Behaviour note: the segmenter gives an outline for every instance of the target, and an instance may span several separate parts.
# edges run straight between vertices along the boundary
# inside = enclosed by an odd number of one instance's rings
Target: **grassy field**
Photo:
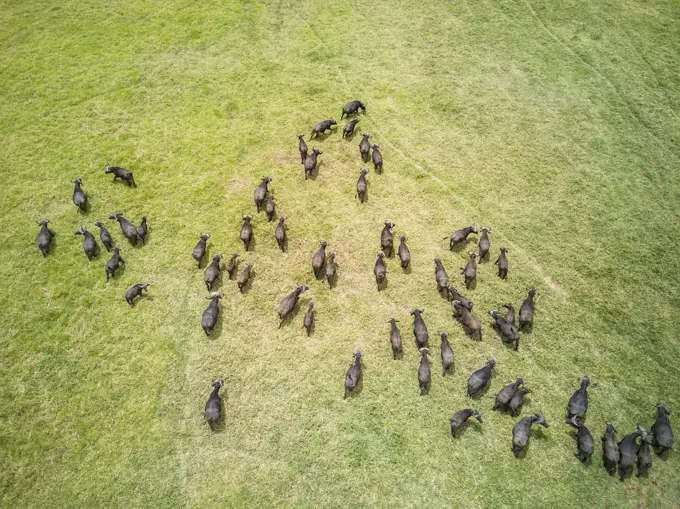
[[[517,0],[445,2],[309,2],[67,1],[60,3],[3,1],[0,10],[0,169],[2,173],[0,249],[0,505],[4,507],[488,507],[679,507],[680,461],[677,451],[656,461],[648,476],[619,482],[602,469],[599,439],[609,419],[624,435],[640,424],[651,427],[659,400],[680,413],[680,256],[680,5],[676,0],[639,2]],[[468,340],[435,289],[433,257],[440,257],[457,287],[468,248],[452,253],[443,237],[471,222],[491,227],[492,259],[479,265],[477,288],[466,293],[484,324],[483,343]],[[304,182],[295,137],[325,118],[339,119],[342,104],[357,97],[368,104],[357,130],[370,132],[384,154],[384,175],[369,174],[369,201],[362,205],[353,197],[360,166],[358,135],[348,144],[337,132],[310,144],[323,150],[318,178]],[[209,254],[238,252],[256,267],[252,289],[240,296],[234,281],[223,280],[222,316],[215,335],[207,340],[199,324],[207,290],[190,254],[201,232],[210,232]],[[534,390],[522,413],[543,411],[551,427],[534,434],[525,458],[517,461],[510,450],[514,417],[491,412],[495,392],[518,375]],[[253,190],[263,175],[273,176],[271,188],[289,227],[289,252],[281,254],[263,212],[254,219],[255,250],[245,255],[238,236],[242,213],[254,213]],[[516,353],[502,345],[485,312],[511,300],[518,307],[530,286],[538,288],[536,323]],[[592,464],[584,466],[574,457],[573,430],[563,423],[566,402],[585,373],[595,382],[586,423],[597,441]],[[486,418],[452,442],[447,419],[471,403],[464,392],[469,374],[492,356],[499,361],[489,392],[473,404]],[[395,258],[388,261],[388,287],[378,294],[371,274],[384,220],[393,221],[412,249],[412,272],[403,274]],[[106,253],[89,263],[74,230],[102,219],[128,262],[112,282],[105,284]],[[423,308],[433,351],[433,381],[429,395],[420,398],[409,310]],[[339,282],[333,291],[313,278],[309,260],[323,238],[337,254]],[[212,434],[203,420],[203,408],[214,378],[224,378],[225,430]],[[108,216],[118,209],[137,224],[143,214],[150,220],[149,242],[131,248]],[[364,382],[360,394],[342,401],[344,374],[356,349],[364,353]],[[299,283],[310,285],[293,320],[278,330],[277,303]],[[455,374],[441,378],[438,332],[447,331],[456,355]],[[57,236],[50,256],[43,260],[35,243],[40,217],[48,217]],[[402,361],[391,360],[388,318],[398,318],[406,348]],[[103,174],[107,162],[133,170],[139,188],[131,189]],[[92,208],[83,216],[71,202],[72,179],[81,176]],[[137,282],[151,282],[150,295],[130,310],[122,295]],[[301,321],[309,298],[317,304],[317,326],[311,338],[305,337]],[[510,276],[504,283],[492,266],[500,246],[509,248]]]

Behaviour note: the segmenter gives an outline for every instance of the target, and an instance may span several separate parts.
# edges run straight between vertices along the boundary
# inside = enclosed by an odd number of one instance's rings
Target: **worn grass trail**
[[[678,410],[679,229],[679,4],[663,1],[640,3],[506,1],[413,3],[289,2],[157,3],[137,0],[105,4],[90,2],[2,4],[0,11],[0,124],[1,218],[0,505],[5,507],[356,506],[606,506],[676,506],[680,501],[678,453],[656,461],[648,476],[620,483],[601,468],[599,441],[606,419],[628,434],[638,422],[650,428],[658,400]],[[479,265],[477,287],[467,293],[484,325],[483,343],[468,341],[436,290],[432,258],[440,257],[455,285],[463,287],[459,270],[476,241],[452,253],[443,237],[469,222],[491,227],[491,259]],[[241,252],[241,265],[255,263],[252,289],[240,296],[234,281],[222,280],[222,314],[214,337],[207,339],[199,326],[207,292],[190,253],[202,232],[210,232],[209,255]],[[534,389],[522,413],[543,411],[551,427],[533,435],[525,458],[517,461],[510,452],[513,417],[491,412],[495,393],[518,374]],[[341,140],[342,121],[335,133],[307,144],[323,150],[318,178],[304,182],[295,137],[325,118],[339,119],[342,104],[357,97],[369,105],[351,142]],[[538,289],[536,325],[515,353],[501,344],[485,312],[509,301],[519,305],[531,285]],[[264,212],[254,219],[255,249],[246,255],[238,238],[242,214],[254,212],[253,191],[263,175],[271,175],[278,214],[288,218],[289,252],[280,253]],[[583,466],[574,457],[573,430],[562,423],[566,402],[585,373],[595,382],[586,423],[597,441],[592,465]],[[88,264],[75,230],[102,219],[128,262],[112,282],[105,284],[106,252]],[[414,265],[404,274],[395,258],[388,260],[388,287],[378,294],[371,274],[385,220],[396,222],[395,236],[407,235]],[[417,359],[409,310],[422,307],[431,338],[433,381],[428,396],[418,396]],[[361,163],[357,145],[366,130],[384,154],[384,175],[369,174],[369,201],[362,205],[353,197]],[[210,433],[201,415],[214,378],[224,378],[226,422],[222,432]],[[333,292],[313,277],[310,261],[322,238],[337,255],[338,283]],[[118,210],[137,224],[143,214],[150,220],[148,245],[131,248],[108,216]],[[491,356],[500,361],[488,394],[478,401],[465,397],[466,378]],[[364,383],[358,395],[342,400],[344,374],[356,349],[364,353]],[[448,418],[471,403],[484,414],[484,425],[471,424],[454,443],[449,436]],[[277,303],[300,282],[310,286],[292,320],[278,330]],[[447,331],[456,355],[455,373],[441,377],[438,332]],[[43,260],[34,242],[41,216],[58,235],[51,256]],[[132,190],[102,173],[107,161],[133,170],[139,187]],[[403,360],[391,360],[388,318],[397,317],[406,348]],[[92,208],[82,216],[70,201],[75,177],[81,177]],[[122,297],[127,286],[151,282],[149,294],[130,310]],[[312,338],[306,338],[301,321],[310,298],[316,303],[317,323]],[[498,280],[494,263],[500,246],[509,248],[509,281]]]

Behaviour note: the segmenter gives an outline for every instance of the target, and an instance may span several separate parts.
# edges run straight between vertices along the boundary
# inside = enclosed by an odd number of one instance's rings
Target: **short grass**
[[[566,402],[585,373],[595,382],[587,422],[598,442],[607,419],[627,434],[639,423],[651,427],[657,400],[679,412],[680,160],[680,3],[623,1],[303,2],[73,1],[57,2],[3,2],[0,11],[0,156],[1,160],[0,305],[0,504],[5,507],[353,507],[494,507],[667,507],[680,505],[679,453],[656,461],[648,477],[621,482],[606,475],[598,455],[585,467],[573,457],[573,431],[562,422]],[[485,325],[483,343],[468,341],[435,288],[432,258],[440,257],[457,285],[466,250],[449,253],[444,235],[471,221],[492,228],[492,260],[480,265],[477,288],[468,293]],[[347,144],[337,132],[310,145],[323,149],[318,179],[303,182],[295,135],[330,117],[339,118],[341,105],[357,97],[368,103],[358,130],[371,132],[385,159],[385,175],[369,174],[369,202],[354,200],[354,185],[359,171],[358,136]],[[252,290],[239,296],[234,282],[223,281],[222,319],[215,336],[207,340],[199,325],[207,291],[189,253],[203,231],[211,232],[210,254],[239,252],[256,267]],[[114,223],[106,220],[128,263],[112,283],[104,284],[105,253],[89,264],[74,231],[118,210],[136,221],[147,214],[151,230],[146,247],[130,248]],[[521,373],[534,391],[523,413],[543,411],[552,427],[534,435],[525,459],[516,460],[509,449],[513,417],[490,412],[495,391]],[[238,238],[241,214],[253,212],[252,191],[265,173],[289,226],[289,253],[280,254],[263,213],[254,219],[255,250],[245,255]],[[519,354],[503,347],[483,312],[509,300],[519,306],[529,285],[539,290],[535,331],[524,336]],[[471,404],[464,392],[467,376],[492,355],[500,362],[488,395],[473,403],[486,419],[452,442],[447,422],[453,412]],[[413,259],[412,273],[403,274],[394,258],[388,262],[388,287],[378,294],[371,276],[384,220],[408,237]],[[433,383],[427,397],[418,396],[417,355],[410,331],[410,309],[421,307],[433,338]],[[332,292],[313,279],[309,262],[321,238],[337,253],[340,279]],[[223,432],[210,433],[201,416],[212,378],[224,378],[226,421]],[[276,305],[299,282],[311,286],[293,320],[278,331]],[[365,354],[363,390],[343,402],[343,375],[358,348]],[[47,217],[58,237],[51,256],[43,260],[35,244],[38,218]],[[437,332],[447,331],[456,353],[455,374],[441,378]],[[403,361],[391,360],[386,319],[398,318],[406,344]],[[133,170],[139,187],[131,190],[102,173],[107,161]],[[151,282],[150,294],[131,310],[122,298],[125,288],[137,282]],[[71,202],[72,179],[80,176],[92,208],[81,216]],[[492,263],[500,246],[508,246],[511,268],[507,283],[497,279]],[[310,298],[319,311],[313,337],[305,338],[300,321]]]

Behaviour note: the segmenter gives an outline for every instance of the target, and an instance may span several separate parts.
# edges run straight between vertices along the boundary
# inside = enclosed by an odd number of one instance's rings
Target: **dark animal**
[[[120,266],[120,264],[124,264],[125,262],[120,255],[119,252],[120,251],[118,247],[114,247],[114,253],[112,257],[106,264],[105,269],[107,280],[108,283],[110,277],[114,277],[116,271]]]
[[[275,229],[275,237],[278,244],[283,253],[285,251],[287,238],[286,235],[286,227],[284,223],[285,217],[281,216],[283,217],[279,217],[279,222]]]
[[[244,244],[245,251],[248,251],[252,240],[252,227],[251,222],[252,216],[247,215],[243,217],[244,222],[240,230],[240,238]]]
[[[423,396],[427,389],[430,382],[431,372],[429,360],[427,356],[429,353],[429,349],[425,348],[420,348],[421,359],[420,364],[418,371],[418,375],[420,390],[420,395]]]
[[[265,209],[267,215],[268,221],[269,222],[271,222],[274,218],[276,214],[274,196],[270,194],[267,201]]]
[[[384,260],[384,253],[379,251],[374,267],[374,274],[376,282],[379,290],[381,285],[385,281],[387,270]]]
[[[641,437],[642,441],[647,441],[647,432],[643,427],[638,424],[636,432],[627,435],[618,443],[620,453],[619,464],[619,470],[620,480],[623,481],[628,473],[629,469],[637,462],[637,455],[638,449],[637,438]]]
[[[318,123],[313,129],[310,136],[310,140],[314,138],[315,134],[317,137],[321,134],[324,134],[326,130],[332,130],[332,126],[338,124],[334,119],[330,119],[325,121]]]
[[[387,322],[391,324],[390,337],[390,341],[393,354],[393,359],[396,360],[398,355],[402,352],[402,340],[400,332],[395,323],[399,321],[393,318],[392,318]]]
[[[130,221],[125,218],[119,213],[115,213],[108,218],[113,219],[119,222],[121,230],[125,238],[134,245],[138,244],[137,243],[138,235],[137,228]]]
[[[205,406],[204,415],[206,420],[213,431],[220,419],[222,407],[222,399],[218,391],[224,386],[224,380],[217,380],[212,383],[213,389]]]
[[[449,343],[447,333],[443,332],[440,334],[442,343],[441,344],[442,373],[443,377],[449,369],[454,365],[454,352]]]
[[[413,309],[410,314],[414,316],[413,332],[418,349],[423,348],[426,344],[429,338],[428,330],[424,321],[422,317],[424,310],[420,309]]]
[[[212,292],[210,296],[206,297],[210,302],[208,306],[204,311],[202,315],[202,327],[207,337],[209,337],[216,325],[219,313],[219,300],[224,296],[219,292]]]
[[[36,223],[42,226],[37,237],[37,244],[43,256],[47,257],[49,253],[49,248],[55,234],[46,226],[50,221],[46,219],[42,219]]]
[[[469,409],[462,409],[457,412],[452,416],[450,420],[451,430],[452,437],[455,438],[458,431],[463,425],[470,417],[474,417],[481,423],[483,423],[481,413],[475,410]]]
[[[113,248],[112,242],[112,238],[107,228],[103,225],[101,221],[98,221],[94,224],[99,227],[100,231],[100,239],[104,245],[108,252]]]
[[[503,343],[515,343],[514,351],[517,351],[519,346],[520,336],[515,326],[510,323],[496,310],[492,310],[487,313],[495,319],[494,328],[500,333]]]
[[[75,235],[84,235],[84,251],[88,258],[88,260],[92,260],[92,259],[96,254],[97,249],[97,245],[95,240],[92,234],[81,226],[75,233]]]
[[[514,326],[515,324],[515,310],[512,304],[511,303],[507,303],[502,305],[502,307],[504,307],[508,310],[505,316],[505,321]]]
[[[268,190],[268,184],[273,178],[266,176],[261,179],[261,183],[257,186],[254,192],[254,199],[256,206],[258,215],[264,201],[267,196]]]
[[[325,273],[328,284],[330,289],[332,289],[334,284],[335,278],[337,271],[337,265],[335,262],[335,253],[330,253],[327,260],[325,269]]]
[[[441,294],[442,291],[448,292],[449,282],[448,275],[440,259],[435,257],[434,261],[435,265],[435,276],[438,290]]]
[[[481,393],[488,384],[492,376],[494,368],[497,362],[495,359],[489,359],[486,365],[472,373],[468,380],[468,396],[472,397],[473,396]]]
[[[368,133],[362,133],[362,139],[359,145],[362,160],[367,163],[370,149],[370,144],[367,140],[372,136]]]
[[[356,126],[359,122],[359,119],[353,119],[344,126],[342,136],[343,139],[349,139],[353,133]]]
[[[192,253],[192,257],[196,260],[198,264],[198,268],[200,268],[203,258],[206,252],[206,244],[207,240],[211,237],[209,233],[202,233],[200,238]]]
[[[350,102],[343,106],[342,110],[341,119],[346,115],[347,116],[357,113],[360,108],[365,114],[366,108],[364,103],[358,100],[355,100]]]
[[[81,188],[82,183],[82,179],[78,178],[72,181],[75,185],[73,196],[73,201],[76,206],[83,212],[85,212],[87,207],[87,197]]]
[[[458,301],[462,306],[471,311],[473,307],[473,303],[459,293],[453,286],[449,286],[448,291],[452,301]]]
[[[298,301],[300,294],[308,290],[307,286],[302,285],[297,287],[294,291],[285,297],[280,304],[278,309],[278,313],[280,318],[279,328],[281,327],[286,318],[294,309]]]
[[[637,454],[638,458],[638,471],[637,476],[641,475],[652,467],[652,456],[650,446],[649,438],[646,434],[641,439]]]
[[[532,392],[530,388],[522,387],[514,394],[508,405],[508,409],[513,416],[517,416],[523,404],[524,398],[525,395]]]
[[[363,167],[360,172],[360,176],[357,182],[357,186],[356,187],[357,191],[357,195],[362,203],[366,200],[367,190],[367,184],[366,175],[369,171]]]
[[[377,144],[372,144],[372,161],[374,165],[374,169],[378,174],[382,174],[383,168],[383,161],[381,153]]]
[[[306,143],[303,138],[304,137],[303,133],[298,135],[299,141],[299,150],[301,157],[301,164],[304,164],[306,159],[307,155],[308,148]]]
[[[234,274],[238,266],[238,260],[239,254],[237,253],[233,253],[226,266],[226,271],[228,272],[228,276],[230,280],[233,278],[233,274]]]
[[[304,317],[303,321],[303,325],[307,332],[308,338],[311,334],[311,330],[314,322],[315,315],[314,308],[314,302],[309,302],[308,310]]]
[[[476,227],[473,223],[471,226],[461,229],[454,231],[450,238],[450,249],[453,250],[457,244],[459,244],[467,240],[467,237],[472,233],[479,233]],[[448,237],[444,237],[445,239]]]
[[[520,385],[524,385],[524,379],[518,376],[515,382],[505,386],[500,390],[495,399],[495,402],[493,408],[494,411],[499,410],[503,411],[508,410],[508,406],[510,402],[515,394],[519,389]]]
[[[212,291],[212,290],[220,275],[221,269],[220,263],[223,257],[221,254],[216,254],[213,258],[212,262],[206,269],[204,273],[204,280],[206,287],[208,291]]]
[[[401,235],[400,240],[400,245],[398,249],[398,255],[401,261],[401,266],[403,270],[407,269],[410,263],[411,258],[410,256],[410,252],[406,244],[406,237]]]
[[[145,244],[147,231],[148,231],[147,223],[147,219],[146,216],[143,216],[140,225],[137,229],[138,235],[140,239],[141,239],[143,244]]]
[[[318,251],[313,255],[312,260],[312,266],[315,276],[317,279],[320,277],[322,268],[324,267],[326,259],[326,255],[325,251],[328,244],[326,241],[320,241],[320,247]]]
[[[149,284],[136,284],[127,289],[125,296],[126,301],[130,306],[134,306],[134,298],[142,295],[144,290],[148,292],[148,288]]]
[[[583,424],[578,421],[577,416],[573,416],[568,423],[577,428],[577,432],[576,436],[577,440],[577,448],[574,454],[580,461],[585,462],[591,457],[594,451],[594,444],[592,436],[588,429]]]
[[[460,269],[462,275],[464,275],[465,281],[465,286],[469,289],[472,284],[476,279],[476,258],[477,254],[473,252],[469,253],[470,258],[465,267]]]
[[[571,397],[568,401],[566,422],[570,424],[571,418],[574,416],[578,417],[582,422],[585,418],[585,415],[587,411],[589,402],[588,397],[587,388],[590,383],[589,377],[579,377],[581,383],[580,387]]]
[[[500,248],[500,254],[498,258],[495,263],[498,267],[498,275],[501,279],[505,280],[507,279],[508,267],[507,252],[509,251],[505,248]]]
[[[656,420],[651,429],[654,437],[654,444],[657,454],[661,455],[667,450],[672,448],[674,441],[674,437],[669,418],[668,416],[672,413],[667,407],[662,404],[657,404],[656,406],[658,415]]]
[[[620,459],[620,455],[619,446],[615,436],[616,430],[614,424],[607,422],[605,434],[602,438],[603,454],[603,463],[609,474],[609,475],[614,476],[616,472],[616,469]]]
[[[392,256],[393,248],[393,235],[391,229],[396,226],[394,223],[386,221],[383,229],[381,233],[381,249],[388,257]]]
[[[490,248],[490,242],[488,237],[488,233],[490,233],[491,229],[483,227],[481,230],[482,234],[478,244],[479,248],[479,260],[482,261],[488,253]]]
[[[119,178],[127,182],[129,186],[137,187],[132,173],[125,169],[120,167],[114,167],[108,166],[105,170],[105,174],[113,173],[114,177],[114,181]]]
[[[519,328],[522,329],[527,325],[531,328],[533,325],[534,307],[534,303],[533,299],[537,292],[534,288],[530,288],[528,292],[528,296],[523,303],[520,308],[520,315],[519,313],[520,321]]]
[[[362,370],[361,363],[362,356],[361,352],[356,352],[354,355],[354,361],[346,373],[344,399],[346,399],[348,393],[354,390],[358,384],[361,379],[362,374]]]
[[[531,426],[535,424],[541,425],[547,429],[549,425],[545,420],[541,410],[539,414],[522,418],[513,428],[512,433],[513,437],[512,444],[512,449],[515,454],[519,454],[529,441]]]
[[[466,332],[471,338],[475,338],[480,341],[482,340],[482,330],[480,321],[473,315],[471,311],[461,304],[460,301],[455,300],[451,303],[454,310],[453,317],[459,321],[464,328]]]
[[[318,148],[314,148],[311,154],[309,154],[305,160],[304,165],[305,176],[305,180],[307,180],[308,176],[311,176],[315,168],[316,168],[318,156],[324,154]]]
[[[252,262],[246,266],[239,274],[237,280],[237,284],[240,292],[242,293],[244,288],[247,286],[251,278],[251,273],[253,266]]]

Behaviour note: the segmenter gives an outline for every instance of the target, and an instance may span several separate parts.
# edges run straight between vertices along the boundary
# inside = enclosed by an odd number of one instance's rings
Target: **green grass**
[[[679,413],[680,198],[680,4],[674,1],[618,2],[481,1],[477,2],[155,2],[137,0],[118,2],[2,2],[0,10],[0,159],[1,163],[0,300],[0,504],[4,507],[349,507],[493,507],[667,507],[680,505],[680,461],[676,451],[655,463],[648,477],[619,482],[602,469],[598,440],[608,419],[624,433],[652,424],[657,400]],[[220,333],[208,340],[199,326],[207,292],[190,254],[201,232],[211,232],[210,254],[244,252],[238,237],[241,214],[253,211],[252,191],[265,173],[289,226],[289,252],[281,255],[263,213],[254,220],[255,251],[241,257],[256,264],[252,290],[239,296],[234,282],[224,281]],[[491,261],[480,265],[477,289],[467,292],[484,324],[484,342],[469,341],[436,291],[432,259],[439,256],[457,285],[466,250],[449,253],[444,235],[471,221],[492,228],[492,262],[500,246],[509,247],[510,277],[499,281]],[[353,196],[359,170],[358,135],[348,144],[337,133],[309,145],[323,149],[318,179],[303,182],[295,135],[332,116],[339,120],[341,105],[356,97],[368,103],[358,130],[371,132],[385,159],[385,175],[369,174],[369,202],[362,205]],[[149,216],[149,244],[136,250],[123,241],[118,226],[106,220],[128,263],[114,280],[105,285],[105,254],[89,264],[74,231],[120,210],[133,221]],[[543,411],[552,427],[534,435],[525,459],[516,461],[509,449],[514,418],[490,411],[495,391],[521,373],[534,391],[523,413]],[[536,325],[516,353],[502,346],[485,312],[509,300],[519,306],[529,285],[538,288]],[[592,466],[582,466],[573,456],[573,431],[563,423],[565,404],[584,373],[595,382],[587,422],[598,444]],[[492,355],[500,362],[488,394],[474,405],[484,413],[484,426],[470,426],[455,443],[449,436],[448,417],[467,405],[466,377]],[[387,290],[377,293],[371,273],[385,219],[408,237],[414,268],[406,275],[390,259]],[[433,383],[427,397],[418,396],[418,358],[410,330],[409,310],[420,307],[433,338]],[[226,429],[213,435],[203,421],[202,409],[214,378],[225,378]],[[310,261],[320,239],[328,240],[340,267],[334,291],[313,280]],[[357,348],[365,354],[363,391],[343,402],[343,376]],[[278,331],[277,304],[299,282],[310,286],[293,321]],[[456,355],[455,375],[441,378],[437,332],[447,331]],[[57,236],[52,254],[43,260],[35,244],[38,218],[48,217]],[[390,316],[398,317],[405,342],[405,358],[393,362],[388,341]],[[132,169],[139,187],[132,190],[102,174],[107,161]],[[82,217],[71,202],[72,178],[82,177],[92,210]],[[129,310],[122,294],[136,282],[151,282],[150,296]],[[302,318],[309,297],[317,304],[317,326],[311,339],[303,335]]]

